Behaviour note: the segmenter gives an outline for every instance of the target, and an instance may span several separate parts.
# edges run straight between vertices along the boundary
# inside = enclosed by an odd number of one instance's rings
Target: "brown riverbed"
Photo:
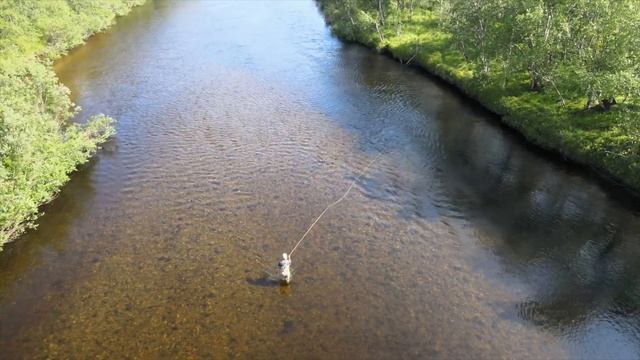
[[[118,132],[93,161],[78,171],[56,200],[46,207],[38,227],[0,252],[0,346],[3,358],[476,358],[637,358],[639,345],[640,268],[637,264],[640,206],[605,189],[587,175],[537,153],[495,123],[492,117],[448,88],[411,69],[355,45],[344,45],[331,36],[313,2],[151,1],[57,63],[56,71],[83,110],[77,121],[101,111],[118,119]],[[294,255],[294,284],[284,288],[269,281],[262,270],[291,248],[325,206],[338,198],[378,153],[380,158],[358,182],[348,198],[326,215]]]

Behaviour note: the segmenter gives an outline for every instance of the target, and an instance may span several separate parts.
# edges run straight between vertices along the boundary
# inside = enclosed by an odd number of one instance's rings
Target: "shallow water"
[[[57,63],[55,69],[83,110],[79,117],[102,112],[119,119],[118,133],[91,163],[79,170],[55,201],[46,207],[38,227],[0,252],[0,346],[3,358],[237,358],[571,358],[638,358],[640,343],[639,204],[605,188],[587,174],[532,150],[518,137],[496,125],[496,119],[450,89],[419,72],[355,45],[345,45],[332,37],[313,1],[241,2],[199,1],[151,1]],[[282,288],[265,279],[264,264],[274,265],[280,253],[290,250],[316,216],[343,193],[354,178],[358,183],[345,201],[328,212],[293,257],[294,283]],[[381,152],[380,160],[358,180],[362,169]]]

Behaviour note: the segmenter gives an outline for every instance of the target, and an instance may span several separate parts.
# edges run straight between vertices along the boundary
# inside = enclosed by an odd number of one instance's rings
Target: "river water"
[[[38,227],[0,252],[0,346],[3,358],[470,358],[640,358],[640,206],[582,172],[531,149],[488,114],[444,84],[359,46],[344,44],[332,37],[313,1],[241,2],[201,1],[150,1],[57,63],[55,69],[82,109],[78,122],[90,114],[105,113],[118,119],[118,134],[106,144],[95,159],[75,173],[58,198],[45,208]],[[287,288],[269,282],[263,270],[293,245],[324,207],[341,196],[353,179],[357,184],[344,202],[330,210],[296,252],[293,260],[294,282]],[[383,154],[367,173],[361,170],[379,154]]]

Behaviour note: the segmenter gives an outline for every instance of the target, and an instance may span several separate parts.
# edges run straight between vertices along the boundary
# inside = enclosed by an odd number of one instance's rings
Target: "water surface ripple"
[[[34,358],[469,358],[638,358],[640,347],[639,205],[603,187],[588,175],[536,152],[496,124],[495,118],[422,73],[360,47],[333,39],[313,1],[150,1],[55,64],[57,72],[83,110],[77,121],[100,111],[118,118],[118,133],[91,162],[78,171],[55,201],[46,207],[38,227],[0,252],[0,345],[3,359]],[[280,253],[288,251],[325,206],[336,199],[378,153],[384,154],[341,204],[329,212],[295,254],[293,285],[277,287],[264,279],[262,263],[273,264]]]

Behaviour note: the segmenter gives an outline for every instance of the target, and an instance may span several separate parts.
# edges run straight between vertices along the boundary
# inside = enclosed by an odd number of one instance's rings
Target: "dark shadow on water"
[[[266,277],[255,278],[251,278],[247,277],[246,279],[247,283],[253,286],[266,287],[276,287],[280,286],[280,282],[270,277]]]
[[[247,277],[246,280],[247,283],[252,286],[266,288],[276,288],[279,290],[279,294],[283,296],[288,297],[292,295],[292,285],[284,283],[276,279],[269,277],[264,276],[259,278],[253,278]]]
[[[52,202],[41,207],[40,212],[44,214],[37,220],[37,228],[28,231],[22,236],[10,243],[6,244],[0,254],[0,299],[11,285],[19,278],[32,269],[37,267],[44,262],[44,257],[62,253],[66,249],[69,231],[75,221],[81,221],[84,205],[91,201],[94,193],[92,178],[98,159],[94,159],[70,175],[70,180],[62,189],[59,195]]]
[[[246,280],[247,283],[252,286],[263,287],[279,288],[281,294],[286,295],[291,295],[291,285],[284,282],[274,277],[268,276],[264,276],[262,277],[257,277],[255,278],[247,277]]]
[[[442,217],[471,222],[480,230],[479,242],[492,254],[497,256],[504,273],[528,283],[534,294],[519,304],[503,304],[517,317],[561,335],[583,332],[618,332],[616,336],[634,339],[635,346],[640,347],[640,281],[640,242],[640,202],[626,191],[594,176],[588,169],[565,162],[553,153],[542,151],[525,142],[521,136],[502,125],[495,115],[472,103],[458,91],[443,83],[424,76],[424,72],[402,66],[387,57],[362,53],[370,51],[355,45],[345,45],[340,56],[345,68],[354,70],[351,76],[367,92],[355,92],[364,114],[351,124],[361,136],[363,143],[370,141],[382,143],[386,151],[404,154],[416,169],[424,169],[424,183],[415,186],[399,217],[415,216],[432,221]],[[628,355],[627,349],[614,353],[621,357]],[[417,150],[423,157],[409,158]]]

